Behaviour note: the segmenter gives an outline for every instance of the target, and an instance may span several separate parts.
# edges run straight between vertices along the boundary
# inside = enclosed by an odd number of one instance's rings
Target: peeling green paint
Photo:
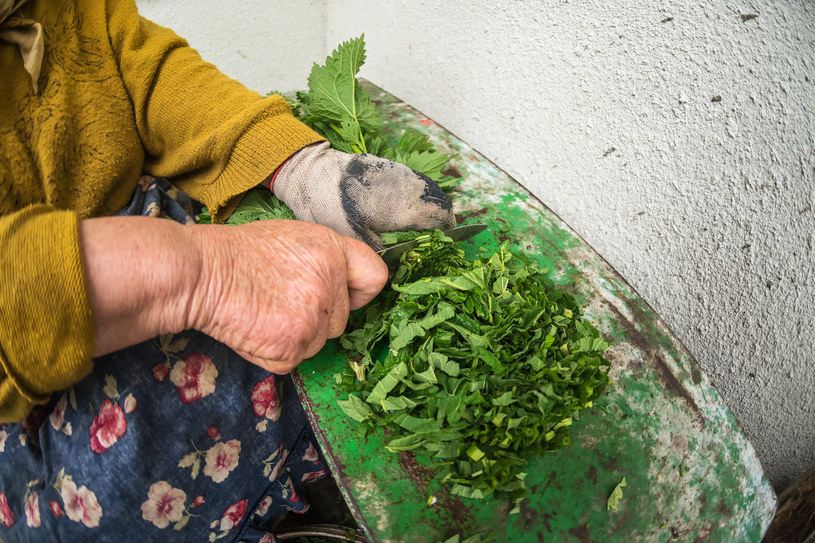
[[[512,543],[543,541],[760,541],[775,511],[775,497],[752,448],[732,414],[699,366],[656,314],[611,267],[536,198],[470,147],[387,93],[371,85],[367,87],[393,127],[410,126],[427,132],[440,149],[457,156],[452,165],[465,177],[455,194],[455,210],[461,222],[485,222],[490,228],[465,244],[466,254],[474,256],[480,246],[492,252],[505,241],[533,256],[554,281],[578,297],[588,318],[614,346],[608,352],[613,383],[606,394],[572,426],[573,447],[531,459],[526,482],[532,491],[517,515],[509,515],[510,505],[498,501],[458,499],[432,478],[432,459],[407,453],[393,454],[384,450],[382,432],[361,439],[354,424],[339,410],[333,377],[347,362],[332,343],[295,373],[296,384],[342,492],[370,540],[438,542],[458,532],[467,537],[478,531]],[[624,475],[628,483],[617,510],[606,511],[607,497]]]

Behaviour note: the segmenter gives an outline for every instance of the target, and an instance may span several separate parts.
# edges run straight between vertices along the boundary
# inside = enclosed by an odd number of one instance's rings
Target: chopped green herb
[[[611,494],[608,499],[607,504],[607,510],[616,510],[623,495],[622,487],[628,486],[627,485],[625,477],[623,477],[619,484],[614,488]]]
[[[421,232],[413,231],[407,231],[403,232],[388,232],[379,234],[384,245],[392,245],[410,241],[421,235]]]

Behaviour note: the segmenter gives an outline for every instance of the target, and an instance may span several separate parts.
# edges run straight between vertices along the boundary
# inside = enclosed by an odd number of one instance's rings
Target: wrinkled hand
[[[194,242],[202,248],[202,271],[191,298],[187,327],[197,329],[226,344],[246,359],[274,373],[285,374],[320,350],[327,339],[339,336],[345,329],[349,311],[365,305],[381,290],[387,279],[387,268],[376,253],[359,241],[341,236],[326,227],[298,221],[274,220],[236,226],[195,227]]]
[[[353,155],[330,149],[328,142],[305,147],[290,158],[278,171],[272,188],[275,194],[293,210],[298,219],[327,226],[343,235],[362,240],[375,250],[381,250],[383,246],[376,233],[454,227],[455,222],[450,199],[431,179],[395,162],[370,155]]]

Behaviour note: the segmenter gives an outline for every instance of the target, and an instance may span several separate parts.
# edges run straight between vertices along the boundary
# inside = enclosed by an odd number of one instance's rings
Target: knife
[[[384,260],[389,269],[394,269],[398,264],[402,254],[418,246],[419,242],[416,239],[391,246],[377,253]],[[452,228],[443,232],[445,236],[449,237],[455,241],[463,241],[472,237],[481,232],[487,228],[487,224],[469,224]]]

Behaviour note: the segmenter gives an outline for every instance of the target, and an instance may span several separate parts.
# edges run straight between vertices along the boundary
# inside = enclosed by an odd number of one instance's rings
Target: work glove
[[[286,161],[277,171],[272,182],[272,191],[294,212],[298,219],[326,226],[340,234],[361,240],[378,252],[384,246],[376,233],[453,227],[455,222],[450,198],[429,178],[401,164],[368,154],[359,155],[344,153],[330,148],[328,143],[324,142],[303,148]]]

